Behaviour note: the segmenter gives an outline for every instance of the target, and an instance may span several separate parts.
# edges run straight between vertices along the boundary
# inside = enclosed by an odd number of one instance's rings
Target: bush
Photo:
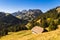
[[[57,25],[54,24],[54,21],[52,21],[49,26],[48,28],[50,32],[51,31],[57,29]]]

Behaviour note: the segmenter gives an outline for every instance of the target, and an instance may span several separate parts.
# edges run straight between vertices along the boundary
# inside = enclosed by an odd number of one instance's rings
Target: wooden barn
[[[31,30],[33,34],[38,34],[43,32],[44,30],[44,28],[37,26],[36,26],[31,29]]]

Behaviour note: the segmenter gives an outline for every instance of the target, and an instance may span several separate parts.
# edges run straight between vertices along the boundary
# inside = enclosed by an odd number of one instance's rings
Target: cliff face
[[[58,7],[56,7],[56,9],[58,12],[59,14],[60,12],[60,6]]]
[[[38,9],[32,9],[34,10],[29,9],[28,11],[26,10],[21,11],[23,12],[19,12],[19,11],[12,14],[14,16],[20,19],[27,20],[27,21],[31,21],[37,17],[41,14],[42,14],[42,11]]]

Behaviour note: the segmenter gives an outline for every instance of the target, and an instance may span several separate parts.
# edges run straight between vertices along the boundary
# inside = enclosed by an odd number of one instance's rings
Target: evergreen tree
[[[54,21],[51,21],[51,22],[48,28],[49,28],[49,31],[55,30],[57,27],[58,26],[54,24]]]

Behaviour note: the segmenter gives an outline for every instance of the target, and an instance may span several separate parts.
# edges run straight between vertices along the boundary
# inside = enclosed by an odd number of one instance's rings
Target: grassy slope
[[[60,40],[60,29],[57,29],[57,30],[49,32],[47,32],[39,34],[32,34],[30,30],[28,30],[17,32],[11,33],[8,35],[4,36],[1,38],[0,39],[1,40]]]

